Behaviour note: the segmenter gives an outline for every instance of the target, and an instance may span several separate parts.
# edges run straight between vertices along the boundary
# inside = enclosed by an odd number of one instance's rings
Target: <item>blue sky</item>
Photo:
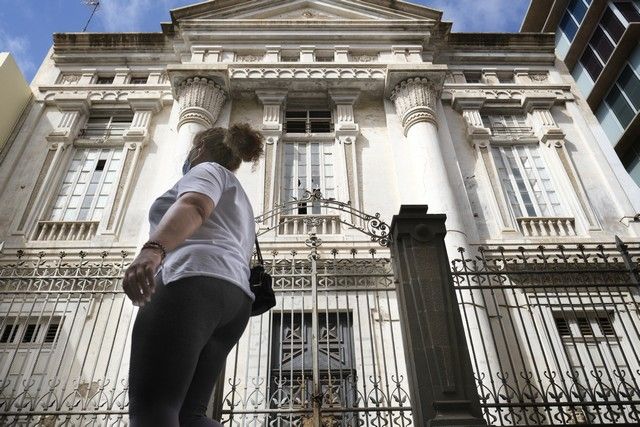
[[[55,32],[74,32],[82,30],[90,14],[90,8],[84,4],[82,0],[0,0],[0,51],[10,51],[16,59],[27,80],[31,80],[51,45],[51,35]],[[453,30],[459,32],[517,32],[529,4],[529,0],[412,0],[412,2],[444,11],[444,19],[454,23]],[[102,0],[102,4],[88,30],[96,32],[149,31],[160,31],[160,22],[170,21],[168,10],[197,2],[197,0]]]

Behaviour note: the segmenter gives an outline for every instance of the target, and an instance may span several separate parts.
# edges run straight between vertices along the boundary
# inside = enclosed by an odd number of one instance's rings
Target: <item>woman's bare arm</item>
[[[167,211],[155,230],[150,236],[150,240],[155,241],[163,245],[167,252],[174,249],[192,235],[213,212],[214,204],[210,198],[200,193],[189,192],[182,195]],[[151,295],[155,290],[155,284],[154,275],[161,262],[161,250],[152,248],[144,248],[125,272],[123,283],[123,288],[125,292],[135,305],[144,306],[144,302],[149,300]]]
[[[161,243],[167,251],[173,250],[193,234],[211,214],[214,208],[214,203],[210,198],[200,193],[190,192],[182,195],[167,211],[158,225],[155,231],[150,236],[149,240],[155,241]]]

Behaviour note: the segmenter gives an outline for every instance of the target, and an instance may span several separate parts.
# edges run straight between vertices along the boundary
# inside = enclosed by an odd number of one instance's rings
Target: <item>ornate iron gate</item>
[[[389,258],[379,258],[375,248],[362,255],[356,251],[325,248],[316,231],[330,232],[340,226],[358,230],[383,246],[389,244],[388,226],[380,220],[378,215],[372,216],[356,210],[350,204],[324,198],[317,189],[303,199],[282,203],[255,220],[263,226],[263,234],[275,229],[279,232],[298,231],[298,238],[306,239],[302,233],[307,233],[305,252],[273,253],[267,264],[274,279],[277,305],[268,316],[251,319],[244,336],[228,358],[222,401],[222,418],[225,425],[313,426],[409,426],[412,420],[394,279]],[[318,211],[318,215],[295,215],[310,207]]]
[[[412,424],[401,333],[393,277],[388,259],[377,258],[375,249],[361,258],[357,252],[342,254],[335,250],[319,253],[319,239],[312,237],[309,241],[312,249],[307,253],[274,254],[270,262],[278,304],[270,315],[252,319],[242,339],[230,356],[226,373],[223,406],[223,422],[227,425],[310,426],[337,426],[382,425],[407,426]]]

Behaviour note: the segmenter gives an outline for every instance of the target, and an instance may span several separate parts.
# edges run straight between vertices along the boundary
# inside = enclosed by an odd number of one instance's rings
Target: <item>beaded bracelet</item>
[[[148,242],[144,243],[141,249],[159,249],[161,252],[161,262],[163,262],[166,256],[166,250],[164,246],[160,243],[156,241],[146,241]]]

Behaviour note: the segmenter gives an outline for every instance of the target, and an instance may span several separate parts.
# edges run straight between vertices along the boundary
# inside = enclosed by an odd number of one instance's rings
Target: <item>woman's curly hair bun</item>
[[[253,129],[248,123],[238,123],[230,126],[224,138],[224,144],[228,146],[242,161],[256,163],[264,153],[264,136],[260,131]]]

